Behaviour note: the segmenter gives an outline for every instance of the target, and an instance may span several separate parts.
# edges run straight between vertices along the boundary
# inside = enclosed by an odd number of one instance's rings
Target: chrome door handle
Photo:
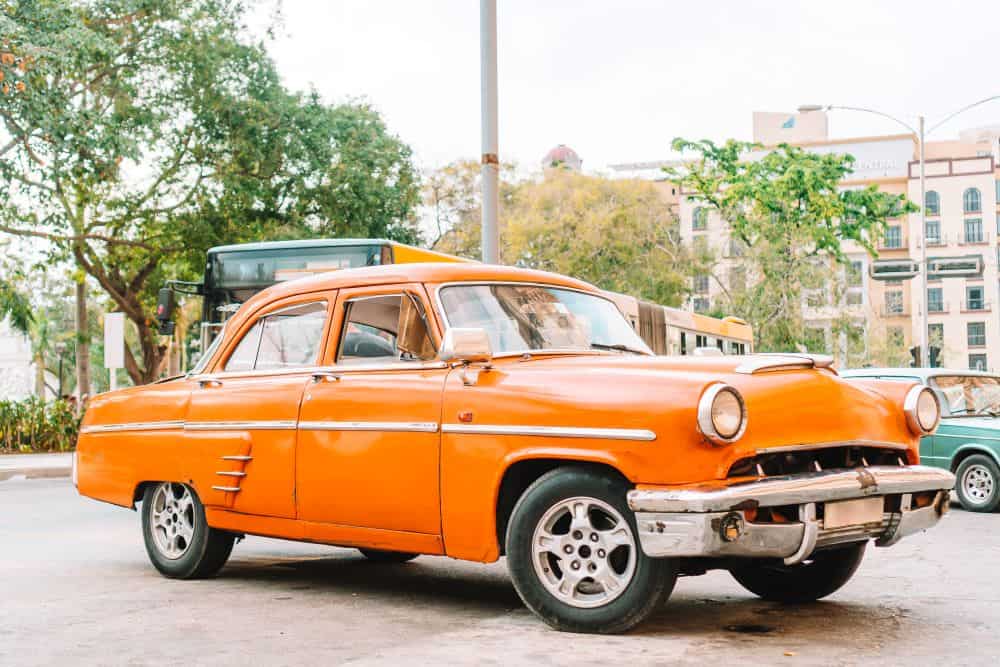
[[[217,379],[203,379],[199,381],[199,388],[206,388],[221,387],[223,383]]]
[[[314,382],[318,383],[326,381],[327,382],[339,381],[342,376],[331,371],[319,371],[313,373],[312,376]]]

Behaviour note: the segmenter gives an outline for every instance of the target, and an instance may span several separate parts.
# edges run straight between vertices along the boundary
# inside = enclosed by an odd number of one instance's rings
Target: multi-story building
[[[844,247],[849,260],[836,287],[808,292],[803,304],[811,351],[831,352],[842,366],[862,363],[873,356],[872,344],[900,351],[919,344],[922,308],[928,308],[930,344],[941,348],[940,365],[959,368],[1000,369],[1000,231],[997,212],[1000,195],[1000,127],[964,132],[957,141],[927,142],[926,156],[928,288],[926,299],[921,298],[919,277],[885,281],[885,268],[910,265],[918,271],[922,238],[919,212],[889,222],[885,235],[877,244],[878,258],[872,258],[863,247],[849,243]],[[846,153],[855,156],[854,170],[841,184],[842,189],[875,186],[885,192],[907,195],[915,203],[921,198],[917,138],[909,134],[837,139],[828,138],[826,114],[814,112],[806,114],[754,113],[754,140],[768,149],[785,142],[821,153]],[[730,235],[728,224],[715,211],[681,192],[677,194],[681,238],[695,249],[705,248],[720,259],[711,274],[694,277],[687,307],[695,311],[713,310],[729,289],[742,287],[748,279],[739,242]],[[840,325],[846,319],[857,335],[849,336]]]

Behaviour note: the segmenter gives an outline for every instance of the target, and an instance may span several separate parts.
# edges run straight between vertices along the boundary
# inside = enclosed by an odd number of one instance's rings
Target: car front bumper
[[[650,557],[713,557],[780,558],[790,565],[806,560],[815,550],[839,544],[875,539],[878,546],[890,546],[906,536],[933,527],[947,510],[950,490],[954,485],[954,475],[942,469],[917,465],[913,466],[876,466],[791,475],[747,481],[724,480],[710,484],[636,489],[628,493],[628,505],[635,512],[641,547]],[[826,529],[823,518],[826,503],[871,497],[885,498],[885,508],[881,520]],[[798,521],[757,523],[753,520],[760,508],[776,508],[797,513]],[[915,503],[915,494],[920,494],[921,503]]]

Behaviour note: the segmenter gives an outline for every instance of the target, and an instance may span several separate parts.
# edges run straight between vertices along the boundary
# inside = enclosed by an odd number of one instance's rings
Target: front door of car
[[[297,461],[298,517],[305,521],[434,535],[440,535],[439,462],[441,403],[448,366],[435,360],[436,346],[425,294],[421,285],[410,284],[340,290],[328,349],[329,375],[313,383],[306,391],[300,415]]]
[[[328,334],[329,315],[335,300],[334,292],[293,297],[271,304],[246,323],[224,350],[219,371],[198,377],[193,389],[185,427],[186,446],[200,454],[201,479],[197,480],[197,489],[205,505],[226,507],[242,513],[295,518],[295,465],[296,429],[302,396],[323,353]]]

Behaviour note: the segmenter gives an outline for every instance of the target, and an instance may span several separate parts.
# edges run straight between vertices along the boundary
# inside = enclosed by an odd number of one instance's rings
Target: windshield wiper
[[[631,348],[622,344],[606,344],[594,342],[590,342],[590,347],[593,349],[624,352],[646,356],[648,353],[643,351]]]

